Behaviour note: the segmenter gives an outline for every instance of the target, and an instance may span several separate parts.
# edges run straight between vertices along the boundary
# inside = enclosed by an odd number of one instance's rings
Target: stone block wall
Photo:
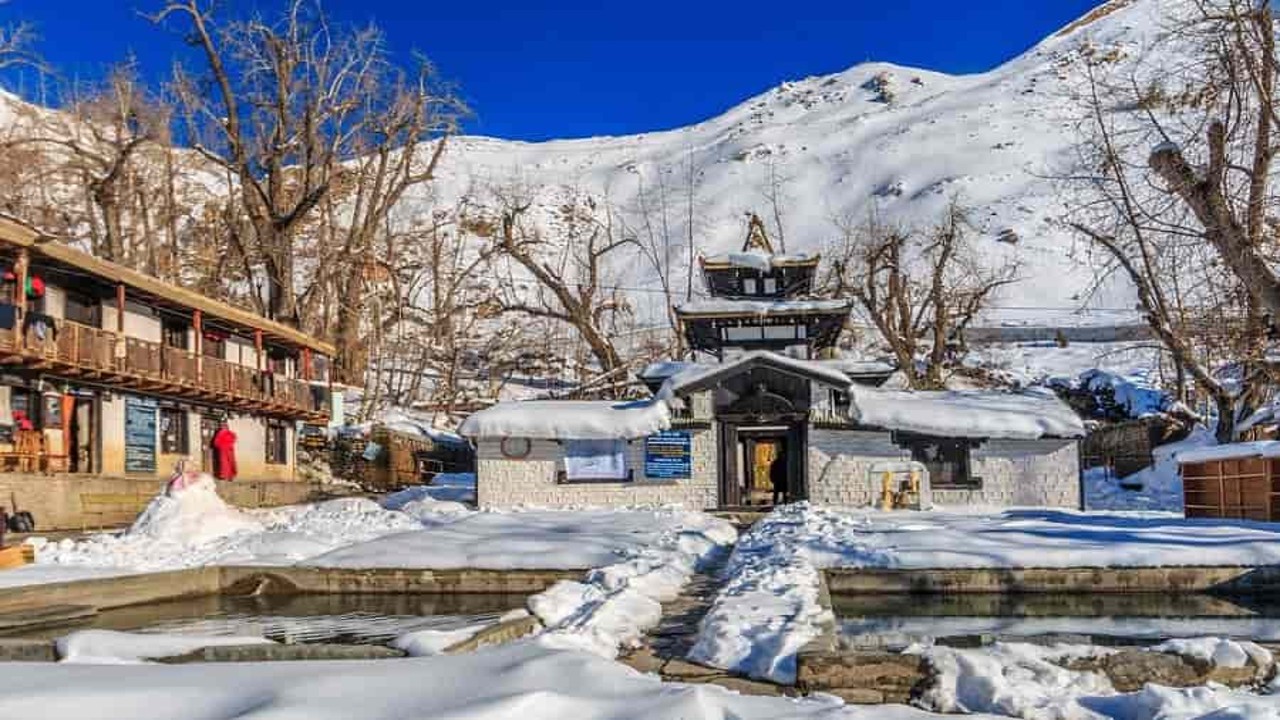
[[[714,429],[692,429],[691,434],[691,478],[675,480],[650,480],[644,476],[644,438],[632,440],[628,443],[628,467],[633,473],[633,480],[624,482],[557,483],[557,473],[563,469],[564,446],[556,441],[533,440],[530,454],[521,460],[504,457],[497,439],[483,439],[477,442],[477,502],[481,508],[503,508],[524,505],[549,507],[612,506],[651,504],[679,504],[690,510],[716,508],[718,489]]]
[[[932,499],[935,505],[1043,506],[1077,508],[1081,505],[1078,449],[1075,440],[1045,439],[1041,440],[989,440],[971,451],[971,473],[982,479],[982,488],[974,490],[932,488]],[[879,502],[880,479],[872,477],[871,467],[879,462],[911,460],[910,452],[894,443],[889,433],[813,428],[809,434],[808,480],[810,498],[814,503],[853,506],[870,506]]]
[[[0,474],[0,505],[12,513],[15,502],[17,509],[32,512],[38,531],[93,529],[129,525],[136,515],[136,510],[127,510],[122,503],[120,509],[104,514],[85,515],[82,502],[86,496],[131,496],[135,498],[138,511],[164,487],[168,479],[65,475]],[[295,504],[307,501],[317,489],[313,484],[294,481],[245,481],[218,482],[218,494],[229,504],[241,507],[262,507]]]

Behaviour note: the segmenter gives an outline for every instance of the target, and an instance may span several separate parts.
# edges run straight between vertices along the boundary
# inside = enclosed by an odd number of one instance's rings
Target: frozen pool
[[[1003,640],[1042,642],[1084,642],[1113,645],[1148,644],[1175,637],[1219,636],[1262,641],[1280,641],[1280,599],[1220,596],[1151,594],[1052,595],[972,594],[934,595],[838,595],[833,597],[839,644],[846,649],[901,649],[914,643],[972,646]]]
[[[54,637],[85,628],[211,636],[260,636],[286,643],[384,644],[405,632],[427,629],[447,630],[494,622],[505,612],[524,607],[525,595],[462,594],[396,595],[376,594],[305,594],[240,597],[217,595],[124,607],[105,611],[75,623],[9,633],[8,637]]]

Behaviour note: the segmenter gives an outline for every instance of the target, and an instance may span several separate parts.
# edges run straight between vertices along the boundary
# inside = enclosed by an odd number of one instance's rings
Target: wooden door
[[[202,415],[200,425],[201,461],[201,469],[206,473],[212,474],[215,470],[214,465],[212,442],[214,436],[219,426],[218,418],[208,415]]]
[[[740,488],[738,464],[739,440],[737,426],[731,423],[721,423],[719,431],[719,494],[718,503],[720,507],[737,507],[741,505],[742,500]]]

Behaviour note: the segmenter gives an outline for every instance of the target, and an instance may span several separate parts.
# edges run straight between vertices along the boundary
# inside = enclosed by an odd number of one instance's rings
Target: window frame
[[[893,440],[896,445],[910,452],[912,461],[917,462],[924,466],[929,472],[929,489],[934,490],[980,490],[983,486],[983,477],[973,474],[972,452],[981,442],[967,438],[944,437],[904,432],[895,432]],[[935,471],[935,467],[953,464],[954,469],[947,474],[951,479],[942,482],[943,473]],[[937,448],[937,455],[940,459],[928,459],[927,448]]]
[[[268,420],[266,424],[264,448],[265,463],[269,465],[285,465],[289,464],[288,439],[288,425],[282,421]],[[280,454],[276,455],[277,450]]]
[[[158,409],[157,419],[159,434],[159,450],[161,454],[174,455],[188,455],[191,451],[191,438],[188,415],[185,409],[177,407],[161,405]],[[169,445],[166,436],[167,423],[173,420],[175,413],[177,420],[178,441],[176,445]]]
[[[557,484],[619,484],[635,482],[635,470],[631,465],[631,442],[627,440],[612,440],[608,441],[590,440],[579,441],[571,440],[561,440],[557,442],[562,448],[561,456],[557,464],[556,479]],[[587,443],[597,443],[612,442],[621,446],[620,454],[622,458],[624,473],[622,477],[580,477],[570,478],[566,464],[569,457],[570,444],[578,442]]]

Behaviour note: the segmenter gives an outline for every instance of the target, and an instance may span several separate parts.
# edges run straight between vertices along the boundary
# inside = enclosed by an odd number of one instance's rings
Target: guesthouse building
[[[183,460],[188,468],[213,471],[212,436],[223,424],[235,434],[236,478],[222,491],[231,501],[247,505],[301,501],[307,490],[295,481],[296,439],[303,424],[325,425],[330,415],[329,362],[333,348],[293,328],[88,254],[10,218],[0,217],[0,493],[1,503],[32,512],[40,529],[126,522]]]

